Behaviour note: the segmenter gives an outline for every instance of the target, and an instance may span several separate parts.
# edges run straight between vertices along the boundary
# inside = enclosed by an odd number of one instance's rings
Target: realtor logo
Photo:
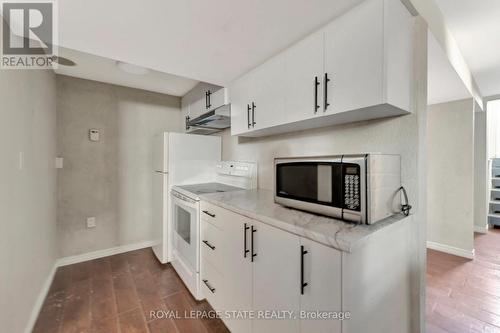
[[[0,67],[4,69],[31,69],[52,68],[53,59],[56,55],[54,46],[55,40],[55,3],[51,1],[35,1],[26,2],[7,0],[1,0],[3,21],[2,30],[2,47]]]

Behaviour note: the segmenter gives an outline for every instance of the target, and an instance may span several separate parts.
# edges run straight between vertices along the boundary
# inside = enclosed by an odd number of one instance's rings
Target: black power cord
[[[404,204],[401,205],[401,210],[404,215],[407,216],[410,214],[410,209],[411,211],[412,207],[409,203],[409,202],[406,190],[405,189],[402,185],[398,190],[403,192],[404,200]]]

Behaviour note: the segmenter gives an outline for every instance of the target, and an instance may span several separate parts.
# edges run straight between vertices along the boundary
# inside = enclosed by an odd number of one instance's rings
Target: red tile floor
[[[207,301],[197,302],[185,287],[171,265],[160,265],[149,248],[62,267],[57,270],[55,277],[40,313],[33,332],[54,333],[92,332],[115,333],[154,333],[187,332],[192,333],[201,332],[206,333],[229,332],[220,319],[156,319],[150,316],[150,310],[177,310],[181,316],[187,311],[212,310]]]
[[[494,229],[485,234],[475,234],[475,257],[473,261],[431,250],[427,251],[427,300],[426,307],[427,333],[500,332],[500,229]]]

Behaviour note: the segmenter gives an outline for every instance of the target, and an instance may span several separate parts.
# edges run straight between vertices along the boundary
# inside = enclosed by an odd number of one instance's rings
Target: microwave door
[[[341,213],[343,205],[342,169],[340,161],[326,160],[321,161],[313,160],[291,160],[276,164],[276,184],[275,201],[286,206],[330,216],[341,218]]]

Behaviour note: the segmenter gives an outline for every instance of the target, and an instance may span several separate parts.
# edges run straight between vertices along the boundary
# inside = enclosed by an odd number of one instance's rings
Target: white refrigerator
[[[153,140],[153,234],[154,241],[153,250],[161,264],[171,261],[172,247],[171,243],[172,235],[171,224],[172,218],[171,213],[170,190],[173,185],[180,185],[213,182],[215,178],[215,164],[221,160],[221,138],[217,136],[211,136],[164,132],[155,136]]]

